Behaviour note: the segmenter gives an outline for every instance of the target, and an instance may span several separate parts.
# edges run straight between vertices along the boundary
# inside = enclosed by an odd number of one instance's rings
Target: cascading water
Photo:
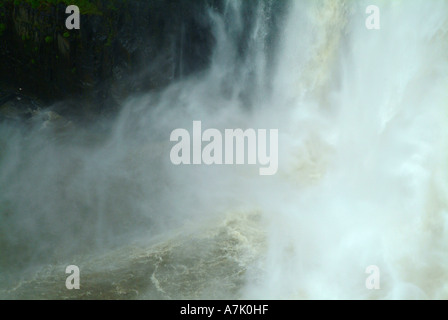
[[[175,82],[161,92],[129,97],[110,131],[69,129],[60,134],[39,125],[28,129],[5,123],[0,126],[0,206],[1,210],[0,241],[0,298],[136,298],[141,299],[254,298],[259,299],[338,298],[370,299],[417,298],[447,299],[447,169],[448,131],[446,115],[448,78],[448,2],[441,0],[374,1],[381,10],[381,30],[368,30],[365,25],[367,1],[320,0],[261,1],[226,0],[222,14],[209,9],[216,44],[208,69]],[[174,166],[170,161],[170,132],[176,128],[190,128],[195,119],[210,128],[274,128],[279,130],[279,167],[276,176],[258,176],[258,166]],[[82,290],[67,291],[65,287],[65,267],[71,263],[80,267]],[[380,269],[381,290],[367,290],[365,268],[373,264]]]

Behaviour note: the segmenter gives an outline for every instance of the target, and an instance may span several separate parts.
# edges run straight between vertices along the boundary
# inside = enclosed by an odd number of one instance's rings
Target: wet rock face
[[[53,1],[43,0],[38,5],[28,0],[4,0],[0,6],[0,83],[15,88],[22,87],[25,93],[35,96],[50,102],[61,99],[82,97],[91,102],[81,112],[100,113],[111,109],[119,99],[135,91],[160,88],[175,79],[205,67],[208,63],[213,43],[207,12],[212,7],[219,10],[219,0],[188,1],[178,0],[103,0],[81,1],[92,6],[85,10],[81,6],[81,30],[66,30],[65,20],[68,16],[65,11],[67,5],[63,3],[52,4]]]

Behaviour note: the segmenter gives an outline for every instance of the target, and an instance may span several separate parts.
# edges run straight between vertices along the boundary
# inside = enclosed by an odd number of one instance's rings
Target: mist
[[[173,81],[165,89],[131,95],[123,101],[118,115],[86,125],[56,124],[36,118],[26,123],[0,123],[0,297],[9,299],[24,298],[90,299],[94,298],[171,299],[447,299],[447,258],[447,122],[446,117],[448,2],[440,0],[374,1],[381,10],[381,30],[368,30],[365,25],[367,1],[287,1],[281,8],[276,1],[254,1],[251,18],[244,15],[243,0],[227,0],[222,14],[210,8],[207,12],[215,45],[207,68]],[[170,133],[177,128],[191,129],[193,121],[201,121],[204,129],[278,129],[278,172],[273,176],[259,176],[259,165],[174,165],[170,160]],[[80,266],[83,290],[72,292],[65,290],[65,266],[73,264]],[[366,267],[376,265],[381,272],[381,290],[366,289]]]

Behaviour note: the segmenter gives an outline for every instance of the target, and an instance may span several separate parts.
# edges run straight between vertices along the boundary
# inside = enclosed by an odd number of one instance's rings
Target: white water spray
[[[382,30],[368,31],[363,24],[365,17],[361,14],[369,2],[324,1],[316,2],[296,1],[291,10],[280,55],[274,99],[287,107],[279,114],[288,126],[281,126],[292,143],[281,145],[290,166],[283,166],[285,176],[298,186],[284,186],[271,189],[270,200],[283,199],[270,207],[267,257],[259,267],[263,272],[258,285],[248,287],[247,296],[261,298],[446,298],[446,231],[447,214],[446,199],[446,148],[447,60],[445,55],[447,31],[447,3],[442,1],[426,2],[420,1],[380,2]],[[370,265],[377,265],[381,272],[381,290],[367,290],[365,286],[365,269]]]
[[[263,299],[338,298],[368,299],[419,298],[447,299],[448,295],[447,242],[447,127],[446,113],[448,78],[448,2],[441,0],[374,1],[381,10],[381,30],[367,30],[365,25],[367,1],[313,0],[289,2],[277,39],[269,36],[270,14],[275,1],[261,1],[255,6],[256,14],[250,29],[245,29],[242,0],[227,0],[223,15],[210,11],[216,45],[208,70],[175,83],[159,94],[129,98],[106,143],[98,147],[79,147],[77,139],[68,145],[41,139],[44,134],[37,134],[17,147],[17,135],[11,135],[0,177],[2,184],[8,186],[7,200],[18,219],[24,219],[25,229],[39,239],[50,235],[43,231],[54,231],[55,218],[64,211],[75,225],[94,225],[94,235],[83,229],[68,232],[74,246],[58,262],[79,265],[85,287],[109,293],[97,297],[174,298],[257,298]],[[187,128],[200,119],[204,127],[220,129],[255,128],[279,130],[279,168],[275,177],[259,177],[256,166],[174,166],[170,160],[170,132],[176,128]],[[6,296],[33,297],[38,287],[51,296],[79,294],[76,298],[92,298],[82,294],[56,291],[59,266],[55,263],[5,291]],[[380,291],[366,288],[366,267],[376,265],[381,273]],[[26,217],[31,210],[45,219],[36,230]],[[79,245],[82,236],[99,249],[88,253]],[[26,202],[14,196],[26,192]],[[26,187],[30,182],[39,183],[39,188]],[[16,158],[22,159],[21,167],[13,165]],[[7,183],[12,174],[16,183]]]

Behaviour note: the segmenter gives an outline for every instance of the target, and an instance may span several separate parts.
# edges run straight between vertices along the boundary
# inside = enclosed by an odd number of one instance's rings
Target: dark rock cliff
[[[78,108],[77,113],[91,113],[95,114],[113,110],[118,100],[133,92],[160,88],[175,79],[205,67],[210,56],[213,40],[207,16],[210,9],[219,10],[219,1],[212,0],[194,1],[172,0],[91,0],[51,0],[1,0],[0,6],[0,82],[3,88],[14,90],[22,89],[21,93],[36,97],[48,103],[63,99],[77,98],[85,101]],[[76,4],[81,8],[81,30],[67,30],[64,23],[68,15],[65,11],[68,4]]]

